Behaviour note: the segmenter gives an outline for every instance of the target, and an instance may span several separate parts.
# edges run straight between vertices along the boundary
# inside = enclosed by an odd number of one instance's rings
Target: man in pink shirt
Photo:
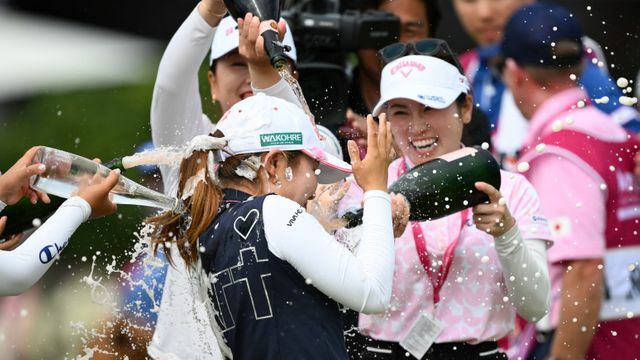
[[[550,316],[538,322],[538,343],[529,359],[605,359],[609,358],[630,359],[637,353],[640,342],[640,271],[636,266],[640,260],[640,189],[633,173],[633,156],[639,150],[635,140],[607,115],[594,107],[587,94],[575,82],[582,69],[580,62],[582,53],[581,30],[574,17],[563,7],[537,4],[518,10],[507,24],[500,50],[505,60],[503,77],[522,113],[530,122],[530,129],[518,165],[537,190],[555,236],[555,246],[548,251],[552,289],[552,304]]]

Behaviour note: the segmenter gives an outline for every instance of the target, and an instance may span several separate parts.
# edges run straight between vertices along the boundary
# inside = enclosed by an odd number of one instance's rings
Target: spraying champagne
[[[432,160],[408,170],[393,183],[389,189],[390,192],[402,194],[408,201],[410,205],[410,221],[422,221],[438,219],[490,200],[486,194],[477,190],[474,184],[479,181],[488,183],[499,190],[501,184],[500,167],[490,152],[479,147],[461,149]],[[362,209],[344,214],[343,219],[347,221],[347,227],[355,227],[362,223]]]

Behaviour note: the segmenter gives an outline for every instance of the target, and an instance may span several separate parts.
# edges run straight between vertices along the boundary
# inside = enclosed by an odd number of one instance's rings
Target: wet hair
[[[171,243],[175,242],[180,255],[189,268],[197,262],[199,256],[198,245],[200,236],[210,225],[218,214],[223,197],[222,189],[240,183],[260,183],[260,181],[252,181],[237,174],[236,171],[240,165],[244,164],[253,167],[246,160],[253,156],[260,156],[260,153],[232,155],[220,163],[216,171],[216,179],[212,179],[208,170],[208,163],[210,150],[198,150],[181,162],[177,197],[182,198],[190,179],[203,171],[205,180],[197,183],[192,194],[184,200],[184,213],[178,213],[167,211],[148,218],[144,222],[153,226],[151,233],[151,242],[154,255],[157,253],[158,249],[162,249],[169,263],[175,265],[170,249]],[[299,151],[289,151],[282,154],[290,163],[295,164],[303,153]],[[256,179],[261,180],[265,173],[255,169],[257,175]],[[224,136],[219,130],[211,136],[218,137]],[[259,189],[255,195],[263,193],[265,189]]]

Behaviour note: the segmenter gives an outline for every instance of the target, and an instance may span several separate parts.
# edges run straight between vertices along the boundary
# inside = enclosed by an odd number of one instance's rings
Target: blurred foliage
[[[149,121],[154,76],[150,76],[141,84],[104,88],[79,89],[63,92],[49,92],[6,104],[0,104],[0,142],[1,146],[0,169],[7,170],[30,146],[43,145],[60,149],[90,158],[99,158],[104,162],[116,157],[132,154],[138,146],[151,139]],[[87,257],[87,264],[91,264],[91,257],[99,251],[105,262],[111,262],[114,256],[119,267],[129,257],[125,254],[137,240],[134,235],[144,217],[154,210],[132,206],[119,206],[117,214],[84,223],[73,236],[68,247],[62,255],[60,263],[52,268],[53,272],[61,270],[69,265],[82,265],[77,259]],[[207,66],[203,64],[200,74],[204,110],[213,119],[218,119],[219,111],[211,102],[206,77]],[[123,174],[141,184],[149,186],[154,182],[135,169],[130,169]]]

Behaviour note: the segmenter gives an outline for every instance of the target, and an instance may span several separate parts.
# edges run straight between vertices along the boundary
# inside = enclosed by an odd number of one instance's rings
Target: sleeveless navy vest
[[[216,320],[222,331],[223,336],[235,359],[348,359],[338,304],[311,285],[306,284],[304,278],[287,262],[280,259],[270,252],[264,233],[263,210],[264,196],[253,198],[242,192],[226,189],[218,216],[200,238],[200,245],[205,248],[201,255],[202,265],[208,276],[216,276],[209,295],[216,312]]]

